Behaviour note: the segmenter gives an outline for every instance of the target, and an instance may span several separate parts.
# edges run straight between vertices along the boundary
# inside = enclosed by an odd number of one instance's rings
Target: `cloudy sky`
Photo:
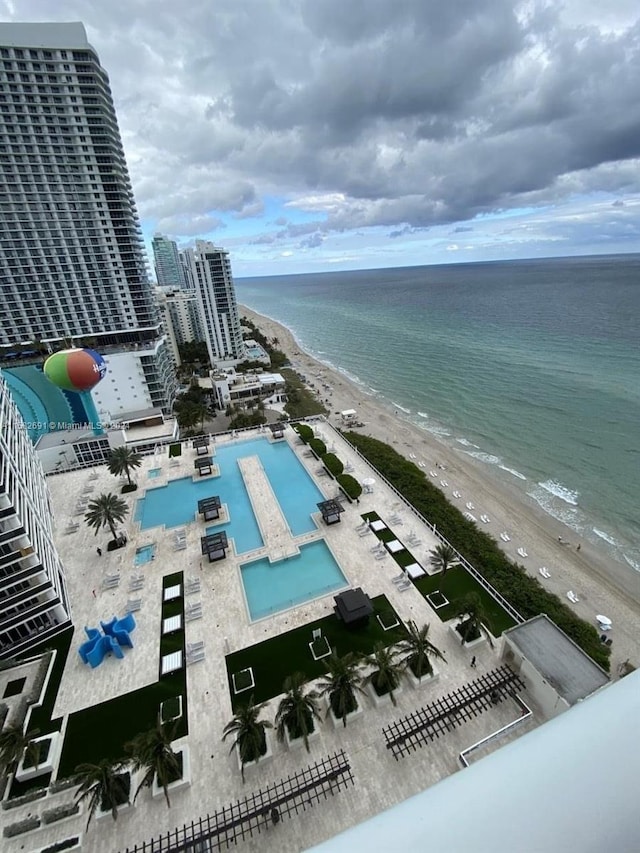
[[[230,250],[235,275],[271,274],[524,257],[640,251],[640,5],[637,0],[527,0],[159,0],[0,0],[0,21],[81,20],[109,75],[139,210],[147,237],[160,230],[184,246],[203,236]]]

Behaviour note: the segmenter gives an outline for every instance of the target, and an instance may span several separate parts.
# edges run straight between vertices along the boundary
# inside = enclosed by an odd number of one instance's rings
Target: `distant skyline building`
[[[172,347],[175,361],[178,366],[181,362],[179,346],[188,342],[205,340],[205,336],[200,309],[195,292],[180,290],[171,291],[158,288],[157,297],[165,331]]]
[[[21,416],[0,374],[0,659],[12,657],[62,631],[71,624],[70,609],[63,568],[53,540],[53,510],[44,473]]]
[[[141,349],[148,358],[129,357],[121,373],[141,372],[149,404],[170,411],[175,393],[175,378],[165,369],[170,350],[162,338],[158,312],[147,270],[141,231],[108,79],[81,23],[0,23],[0,346],[7,347],[41,340],[57,350],[64,341],[88,342],[115,363],[121,353]],[[123,415],[130,406],[124,397],[112,416]],[[140,399],[132,408],[148,404]]]
[[[203,329],[211,363],[220,367],[232,366],[245,359],[245,352],[230,261],[228,252],[208,241],[197,240],[191,259],[196,294],[204,327]]]
[[[156,278],[158,286],[176,289],[182,289],[186,287],[183,267],[176,242],[158,233],[153,236],[152,245]]]

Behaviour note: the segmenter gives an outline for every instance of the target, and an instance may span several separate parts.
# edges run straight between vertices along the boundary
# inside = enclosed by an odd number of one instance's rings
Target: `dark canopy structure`
[[[208,475],[213,472],[213,467],[212,457],[208,456],[206,457],[202,457],[195,459],[194,466],[201,476]]]
[[[225,558],[228,545],[227,534],[223,531],[201,537],[201,553],[209,557],[209,562],[213,562]]]
[[[212,496],[198,500],[198,513],[203,516],[204,521],[214,520],[220,517],[221,500],[219,496]]]
[[[340,502],[335,499],[330,499],[317,504],[318,508],[322,514],[323,520],[327,525],[340,522],[340,514],[344,512],[344,508]]]
[[[192,447],[195,449],[198,456],[202,456],[208,453],[209,436],[205,435],[197,436],[193,439]]]
[[[345,625],[351,627],[366,623],[370,615],[375,611],[368,595],[360,588],[354,589],[350,589],[334,597],[335,605],[334,611],[339,619],[341,619]]]
[[[283,438],[285,425],[281,422],[277,422],[268,425],[274,439],[279,439]]]

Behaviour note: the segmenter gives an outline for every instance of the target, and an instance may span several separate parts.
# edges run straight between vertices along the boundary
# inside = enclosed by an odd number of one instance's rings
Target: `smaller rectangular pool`
[[[158,478],[161,474],[162,472],[162,468],[153,468],[148,471],[148,477],[152,479]]]
[[[134,563],[137,567],[153,560],[155,553],[155,544],[148,544],[137,549],[135,554]]]
[[[251,620],[257,620],[346,587],[349,585],[334,557],[324,541],[317,541],[301,546],[299,555],[273,563],[266,558],[241,565],[241,576]]]

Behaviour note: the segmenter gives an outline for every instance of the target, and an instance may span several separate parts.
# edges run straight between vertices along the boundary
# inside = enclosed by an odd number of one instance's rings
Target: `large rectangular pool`
[[[321,540],[301,546],[299,555],[272,563],[266,558],[246,563],[240,567],[242,581],[250,617],[254,621],[344,588],[349,585],[339,566],[325,542]]]
[[[198,499],[218,495],[222,503],[228,505],[230,520],[227,524],[216,525],[215,530],[225,530],[228,536],[234,539],[239,554],[262,547],[263,542],[238,463],[239,459],[249,456],[259,456],[265,473],[293,536],[312,531],[316,528],[310,515],[317,511],[317,503],[325,499],[287,442],[270,443],[265,437],[216,447],[215,461],[220,471],[220,476],[197,480],[186,478],[170,481],[166,486],[147,489],[145,496],[137,501],[134,519],[140,523],[141,530],[158,526],[173,527],[182,526],[195,521]]]

